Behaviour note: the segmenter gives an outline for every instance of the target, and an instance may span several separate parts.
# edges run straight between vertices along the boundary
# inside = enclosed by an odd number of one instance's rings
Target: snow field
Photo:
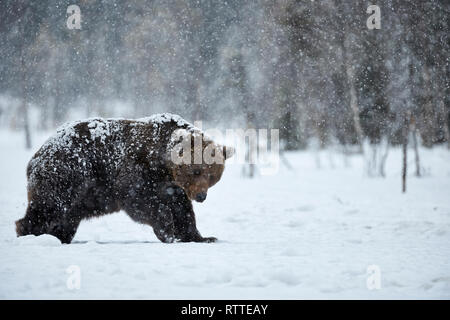
[[[198,227],[203,236],[216,236],[220,241],[216,243],[186,243],[164,244],[157,240],[150,227],[136,224],[122,212],[82,222],[72,244],[62,246],[57,239],[49,235],[15,238],[14,221],[24,216],[26,205],[26,185],[25,168],[32,154],[47,137],[35,138],[33,151],[24,151],[22,135],[1,131],[0,136],[0,253],[0,298],[5,299],[80,299],[106,298],[187,299],[317,299],[450,298],[450,154],[446,149],[420,150],[426,176],[417,179],[411,172],[408,178],[408,193],[400,193],[400,151],[395,149],[390,152],[386,168],[387,178],[369,178],[364,175],[362,156],[350,156],[349,166],[345,166],[343,156],[329,151],[320,152],[322,168],[317,168],[315,154],[310,151],[285,154],[295,170],[291,171],[281,164],[277,176],[259,176],[252,180],[241,177],[241,165],[228,165],[221,181],[209,191],[207,201],[195,205]],[[373,265],[379,266],[381,289],[369,290],[367,286],[367,268]],[[80,289],[68,289],[67,282],[71,275],[66,270],[75,264],[80,270]]]

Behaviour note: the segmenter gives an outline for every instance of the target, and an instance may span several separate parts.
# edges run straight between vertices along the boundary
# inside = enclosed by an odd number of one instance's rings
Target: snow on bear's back
[[[56,131],[56,133],[47,140],[36,153],[30,161],[27,170],[28,177],[38,170],[49,170],[57,166],[57,162],[67,160],[68,157],[60,158],[56,154],[64,154],[81,163],[85,160],[83,155],[87,150],[86,146],[91,145],[95,142],[104,144],[109,136],[119,127],[116,120],[96,118],[64,123]]]
[[[116,160],[108,157],[107,161],[117,162],[116,166],[120,165],[120,156],[126,153],[125,148],[121,139],[123,127],[129,125],[134,128],[130,131],[131,135],[137,135],[140,130],[134,131],[141,126],[150,125],[156,130],[153,130],[153,140],[157,140],[160,138],[159,134],[166,125],[172,124],[185,129],[190,132],[200,130],[176,114],[162,113],[135,120],[93,118],[65,123],[57,129],[55,134],[48,139],[30,161],[27,172],[31,173],[37,170],[48,170],[56,166],[55,162],[70,160],[71,164],[76,163],[84,163],[89,158],[88,153],[93,152],[99,155],[102,153],[102,146],[107,145],[109,141],[114,140],[116,145],[114,147]],[[107,139],[112,137],[115,139]]]
[[[82,137],[88,142],[93,141],[105,143],[107,138],[113,134],[121,130],[120,121],[126,119],[119,118],[115,119],[91,118],[90,119],[80,120],[66,123],[58,128],[56,134],[48,139],[43,146],[47,146],[51,149],[71,148],[73,140],[82,138],[77,128],[81,124],[86,124],[90,134],[88,137]],[[154,126],[159,126],[171,122],[175,122],[180,127],[184,127],[190,129],[195,129],[200,130],[179,116],[171,113],[159,113],[148,117],[137,119],[135,125],[144,124],[151,124]]]
[[[162,125],[169,122],[174,122],[180,127],[184,127],[193,128],[192,124],[188,122],[178,115],[169,113],[162,113],[158,114],[155,114],[151,116],[137,119],[137,121],[145,123],[150,123],[156,125]]]
[[[78,129],[77,128],[81,124],[86,124],[90,134],[90,136],[84,136],[85,142],[87,143],[91,141],[98,141],[105,143],[107,137],[111,135],[113,128],[112,123],[114,120],[110,119],[92,118],[91,119],[81,120],[65,123],[56,129],[56,134],[49,138],[42,147],[42,149],[53,151],[72,148],[73,140],[82,138]]]

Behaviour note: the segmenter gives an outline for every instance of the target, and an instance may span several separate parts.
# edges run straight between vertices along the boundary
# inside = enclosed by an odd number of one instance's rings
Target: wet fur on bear
[[[158,239],[164,242],[182,241],[211,242],[217,240],[212,237],[202,237],[197,229],[191,200],[203,201],[208,188],[218,182],[224,169],[224,164],[209,164],[175,165],[170,159],[172,133],[179,128],[193,133],[196,129],[177,115],[164,114],[138,120],[91,119],[64,126],[40,148],[30,161],[27,168],[28,188],[28,205],[25,217],[16,222],[17,236],[50,234],[60,239],[61,243],[71,243],[81,220],[123,210],[135,221],[152,227]],[[206,140],[206,144],[214,142]]]

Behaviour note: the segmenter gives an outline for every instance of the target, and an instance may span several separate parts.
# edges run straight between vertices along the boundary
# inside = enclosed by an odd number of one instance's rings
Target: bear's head
[[[233,148],[217,144],[200,132],[189,132],[181,131],[176,138],[176,143],[171,150],[170,170],[175,184],[182,188],[190,199],[199,202],[203,202],[206,198],[208,189],[217,183],[220,179],[224,170],[225,161],[235,153]]]

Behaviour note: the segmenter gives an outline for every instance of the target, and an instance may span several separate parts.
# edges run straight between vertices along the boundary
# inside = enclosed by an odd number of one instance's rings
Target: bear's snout
[[[198,202],[202,202],[206,199],[207,195],[207,193],[205,192],[201,192],[197,194],[195,198],[196,201]]]

